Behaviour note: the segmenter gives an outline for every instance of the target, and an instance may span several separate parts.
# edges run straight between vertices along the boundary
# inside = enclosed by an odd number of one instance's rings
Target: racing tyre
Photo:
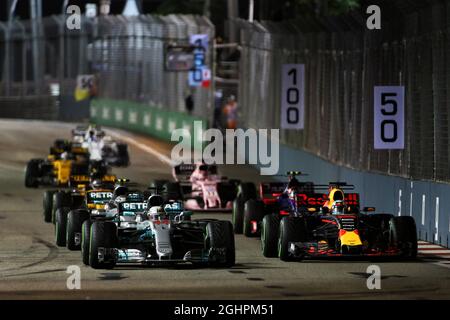
[[[57,209],[65,207],[71,207],[71,199],[70,195],[63,191],[56,191],[53,195],[52,219],[52,221],[55,225],[56,219],[56,213]]]
[[[89,219],[85,221],[84,221],[82,225],[81,247],[82,260],[85,265],[89,265],[89,257],[90,237],[90,231],[92,223],[93,222]]]
[[[66,244],[66,235],[67,219],[67,215],[70,210],[70,208],[64,207],[57,209],[55,215],[55,239],[56,245],[60,247],[64,247]]]
[[[241,203],[242,202],[237,199],[236,198],[233,202],[232,215],[232,219],[234,231],[235,234],[242,234],[243,232],[243,209]]]
[[[279,232],[280,220],[279,215],[275,214],[269,214],[264,217],[262,221],[261,232],[261,247],[263,255],[268,258],[277,257],[277,249]]]
[[[40,185],[39,184],[37,179],[39,176],[40,169],[39,169],[41,161],[43,160],[37,159],[31,159],[27,164],[25,172],[25,186],[28,188],[36,188]]]
[[[48,190],[49,191],[45,191],[43,197],[43,209],[44,221],[48,223],[52,221],[53,200],[53,196],[55,192],[56,191],[52,191]]]
[[[118,152],[119,164],[117,165],[124,167],[128,167],[130,163],[129,157],[128,148],[127,144],[117,144],[117,148]]]
[[[117,248],[118,246],[117,228],[115,223],[107,221],[105,222],[97,221],[92,224],[90,231],[89,263],[90,266],[95,269],[112,269],[116,264],[113,257],[108,257],[110,258],[107,262],[103,261],[100,261],[98,256],[99,252],[99,248],[109,248],[107,249]]]
[[[166,199],[169,200],[181,200],[182,198],[181,187],[179,183],[180,182],[169,182],[165,184]]]
[[[229,268],[235,265],[235,244],[232,224],[228,221],[212,221],[207,224],[206,229],[206,248],[213,250],[221,250],[225,249],[225,256],[223,260],[222,259],[210,261],[210,265],[214,267],[225,267]]]
[[[238,186],[238,191],[236,199],[233,201],[232,218],[233,225],[235,234],[242,234],[244,229],[244,205],[247,200],[253,199],[257,199],[257,193],[256,188],[254,184],[250,182],[242,183]]]
[[[90,215],[88,211],[83,209],[76,210],[71,210],[68,214],[67,218],[66,237],[66,245],[68,249],[72,251],[81,249],[81,238],[82,228],[83,222],[89,219]]]
[[[244,203],[248,200],[257,198],[257,190],[255,184],[251,182],[244,182],[239,185],[238,193]]]
[[[400,249],[401,253],[401,257],[411,259],[417,258],[418,243],[417,245],[417,230],[415,222],[413,217],[407,216],[400,216],[398,217],[393,217],[390,221],[390,228],[391,244]]]
[[[217,185],[217,190],[222,203],[224,205],[231,201],[235,200],[237,193],[237,189],[236,185],[229,182],[219,182]]]
[[[289,250],[289,246],[291,242],[306,242],[306,231],[305,222],[303,218],[293,217],[285,217],[281,220],[279,228],[278,249],[278,257],[283,261],[292,261],[292,256]]]
[[[249,199],[251,200],[246,201],[244,205],[244,211],[243,232],[246,237],[254,237],[259,235],[259,230],[255,230],[258,232],[252,232],[252,222],[255,221],[258,223],[261,221],[261,217],[263,214],[263,210],[264,210],[262,202],[258,201],[254,199]]]

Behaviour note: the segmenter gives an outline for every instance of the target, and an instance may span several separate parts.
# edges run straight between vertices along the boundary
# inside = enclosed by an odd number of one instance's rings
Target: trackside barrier
[[[195,133],[194,121],[202,121],[202,130],[206,129],[206,121],[200,118],[177,112],[171,111],[167,111],[146,105],[128,101],[104,99],[96,99],[91,102],[90,113],[91,121],[101,125],[119,128],[152,136],[170,142],[172,133],[175,129],[184,128],[188,130],[190,134],[191,140],[185,139],[196,149],[202,148],[202,138],[199,132]]]
[[[337,165],[306,151],[296,149],[280,144],[280,160],[279,173],[283,174],[290,170],[299,170],[309,175],[301,179],[323,184],[333,181],[344,181],[355,186],[355,192],[360,192],[361,206],[375,206],[377,212],[383,212],[406,216],[410,215],[414,217],[417,226],[419,239],[438,244],[450,248],[450,210],[446,203],[450,194],[450,184],[427,181],[412,180],[405,178],[361,171]]]

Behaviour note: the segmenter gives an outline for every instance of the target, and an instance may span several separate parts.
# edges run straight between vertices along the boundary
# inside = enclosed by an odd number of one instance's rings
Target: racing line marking
[[[171,166],[172,166],[173,163],[171,159],[165,155],[157,151],[145,144],[137,142],[133,139],[117,132],[110,130],[108,130],[109,134],[114,137],[120,140],[122,140],[128,143],[133,145],[138,148],[156,157],[162,162]]]

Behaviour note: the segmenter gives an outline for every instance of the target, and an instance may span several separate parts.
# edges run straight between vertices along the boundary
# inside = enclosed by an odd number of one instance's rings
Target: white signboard
[[[305,112],[304,103],[304,64],[284,64],[282,67],[282,72],[281,113],[281,129],[304,129],[304,110]]]
[[[92,3],[87,3],[85,7],[85,13],[86,17],[91,18],[93,18],[97,16],[97,5]]]
[[[404,149],[404,98],[405,90],[404,86],[374,86],[374,149]]]

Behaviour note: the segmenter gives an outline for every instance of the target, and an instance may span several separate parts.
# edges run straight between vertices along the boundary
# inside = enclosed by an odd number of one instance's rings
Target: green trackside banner
[[[207,120],[177,112],[161,110],[151,106],[134,102],[118,100],[102,99],[94,99],[91,101],[90,114],[91,122],[102,125],[119,128],[145,134],[162,139],[170,142],[172,133],[175,129],[184,128],[190,132],[191,142],[195,149],[200,150],[203,148],[202,141],[201,132],[194,132],[194,130],[201,131],[198,125],[194,127],[194,121],[201,121],[201,129],[205,130],[207,126],[206,121]]]

